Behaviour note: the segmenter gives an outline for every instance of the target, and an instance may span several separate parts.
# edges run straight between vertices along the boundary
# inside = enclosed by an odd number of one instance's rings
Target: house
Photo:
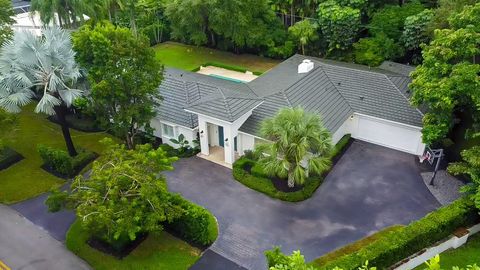
[[[371,68],[359,65],[296,55],[249,83],[241,83],[195,73],[171,69],[166,69],[165,78],[159,89],[164,100],[158,110],[158,117],[151,122],[156,135],[168,144],[170,139],[182,134],[190,141],[200,136],[201,154],[208,157],[212,151],[221,152],[224,164],[232,164],[237,155],[242,155],[244,151],[253,149],[255,145],[262,140],[259,130],[262,120],[274,116],[280,108],[302,106],[306,111],[319,114],[326,128],[331,132],[334,144],[349,132],[354,138],[413,154],[421,155],[426,147],[422,142],[421,134],[423,114],[418,110],[411,106],[408,99],[411,67],[389,62],[384,63],[380,68]]]

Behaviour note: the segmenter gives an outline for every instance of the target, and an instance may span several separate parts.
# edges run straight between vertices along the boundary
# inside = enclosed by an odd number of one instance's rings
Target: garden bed
[[[70,157],[71,168],[67,170],[58,170],[52,162],[52,165],[45,163],[42,164],[41,168],[47,172],[59,178],[69,179],[77,175],[88,165],[92,162],[99,157],[99,154],[88,150],[80,149],[77,156],[73,157]]]
[[[126,256],[121,259],[109,255],[91,247],[88,243],[89,235],[82,227],[78,220],[72,224],[67,234],[66,239],[66,245],[68,249],[91,265],[93,269],[100,270],[114,269],[118,270],[129,269],[144,269],[148,270],[161,269],[182,270],[187,269],[194,264],[201,254],[201,250],[194,247],[164,231],[150,234],[131,252]]]
[[[288,189],[287,180],[268,177],[263,171],[260,165],[258,165],[256,161],[243,156],[233,164],[233,175],[236,180],[248,187],[252,189],[263,193],[273,198],[285,201],[294,202],[302,201],[310,198],[321,184],[330,170],[326,171],[321,175],[317,175],[307,178],[304,185]],[[346,151],[353,141],[350,135],[348,134],[341,139],[334,148],[332,155],[332,165],[336,164],[341,157]],[[279,184],[281,180],[284,184]]]
[[[24,159],[24,157],[23,156],[12,149],[8,147],[4,147],[6,148],[0,149],[0,170],[3,170]]]
[[[129,241],[122,244],[120,248],[115,248],[111,245],[104,241],[100,239],[94,237],[90,237],[87,242],[89,246],[97,250],[115,257],[118,259],[122,259],[130,254],[134,250],[147,238],[148,234],[139,234],[134,241]]]

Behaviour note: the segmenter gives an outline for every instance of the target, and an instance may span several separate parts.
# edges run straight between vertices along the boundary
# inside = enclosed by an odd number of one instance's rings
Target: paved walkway
[[[310,260],[353,241],[357,240],[388,226],[396,224],[406,224],[421,217],[440,206],[425,186],[416,165],[414,156],[362,142],[355,141],[322,184],[311,199],[300,203],[289,203],[272,199],[263,194],[250,190],[232,178],[231,170],[199,158],[183,159],[175,164],[176,170],[166,174],[170,190],[180,193],[189,199],[211,210],[219,221],[220,233],[218,240],[212,245],[211,250],[249,269],[266,269],[263,252],[275,245],[281,245],[285,253],[300,249],[307,259]]]
[[[48,233],[35,225],[11,208],[4,205],[0,205],[0,260],[12,269],[17,270],[86,270],[91,268],[86,263],[67,250],[65,246],[60,242],[51,237]]]
[[[49,193],[44,193],[44,194],[28,200],[10,206],[38,226],[45,230],[56,239],[63,242],[65,241],[66,234],[71,225],[75,220],[76,216],[73,211],[64,210],[54,213],[48,212],[48,208],[45,204],[45,201],[48,197]]]

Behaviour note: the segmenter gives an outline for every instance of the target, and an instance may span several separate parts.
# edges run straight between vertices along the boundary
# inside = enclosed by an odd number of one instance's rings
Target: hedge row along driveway
[[[206,207],[217,217],[220,228],[219,238],[210,249],[215,252],[249,269],[266,269],[263,251],[269,249],[274,245],[281,245],[285,254],[300,249],[308,261],[346,244],[364,237],[385,227],[396,224],[407,224],[422,217],[440,206],[424,184],[416,165],[414,156],[363,142],[355,141],[326,178],[324,182],[310,199],[297,203],[292,203],[275,200],[244,186],[233,179],[231,170],[198,158],[183,159],[175,163],[176,170],[166,174],[169,187],[171,191],[180,193],[187,199]]]

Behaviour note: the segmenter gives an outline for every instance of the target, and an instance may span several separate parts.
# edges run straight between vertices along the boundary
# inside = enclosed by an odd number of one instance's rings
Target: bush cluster
[[[179,149],[176,149],[170,145],[166,144],[162,144],[158,147],[160,148],[166,152],[168,156],[174,157],[185,158],[192,157],[199,153],[198,149],[192,148],[191,147],[183,151],[179,151]]]
[[[76,157],[71,157],[67,152],[63,150],[50,147],[43,145],[39,145],[37,148],[44,165],[46,167],[54,172],[66,177],[72,177],[85,166],[89,163],[96,158],[96,154],[93,152],[81,149]]]
[[[215,217],[206,209],[183,198],[179,194],[174,194],[171,199],[172,203],[180,206],[185,211],[182,216],[173,222],[167,225],[167,227],[179,234],[185,239],[199,245],[210,245],[217,239],[218,233],[218,226]]]
[[[441,208],[412,223],[396,232],[387,235],[380,241],[376,241],[353,253],[343,256],[324,265],[319,269],[331,269],[337,266],[346,269],[358,269],[366,260],[372,265],[376,265],[379,269],[385,269],[407,257],[426,248],[447,237],[458,228],[470,226],[478,221],[478,213],[474,206],[472,201],[467,198],[462,198],[449,205]]]

